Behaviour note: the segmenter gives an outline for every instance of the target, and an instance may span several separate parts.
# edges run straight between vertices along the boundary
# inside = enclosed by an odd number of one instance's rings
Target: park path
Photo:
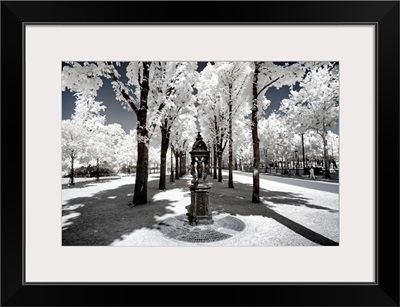
[[[339,194],[269,180],[263,174],[260,181],[260,204],[251,203],[252,183],[251,173],[235,172],[234,177],[234,190],[227,187],[227,172],[224,171],[223,183],[209,177],[209,182],[212,187],[210,195],[211,210],[216,218],[227,215],[236,217],[246,224],[246,229],[238,235],[229,239],[216,242],[202,243],[202,246],[299,246],[332,245],[339,245]],[[168,182],[166,191],[158,190],[158,173],[149,177],[149,203],[143,206],[129,207],[133,194],[134,176],[128,177],[104,179],[99,182],[84,182],[73,187],[63,188],[62,193],[63,245],[75,245],[86,246],[91,245],[146,246],[193,246],[192,243],[169,240],[155,228],[156,223],[171,217],[185,214],[187,205],[190,204],[190,175],[172,183]]]
[[[260,179],[281,183],[312,189],[320,191],[335,193],[339,193],[339,184],[334,182],[313,181],[308,179],[296,178],[292,178],[284,176],[273,175],[269,174],[261,173],[260,175]],[[234,171],[234,174],[242,175],[245,176],[252,177],[252,173],[248,172]],[[227,171],[222,171],[226,172],[227,175]]]

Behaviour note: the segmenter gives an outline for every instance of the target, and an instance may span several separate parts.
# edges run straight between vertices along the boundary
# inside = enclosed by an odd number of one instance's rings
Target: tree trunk
[[[183,177],[185,174],[186,163],[185,162],[185,156],[184,152],[181,152],[179,156],[180,160],[180,177]]]
[[[148,171],[148,162],[149,158],[148,151],[148,147],[149,143],[147,126],[147,102],[149,90],[149,76],[150,66],[151,62],[143,62],[143,73],[142,82],[140,82],[140,107],[137,112],[137,128],[138,148],[137,163],[134,194],[132,203],[135,205],[146,204],[147,202]]]
[[[265,173],[267,173],[268,165],[268,150],[266,147],[265,152]],[[267,148],[267,145],[266,146]]]
[[[71,155],[71,167],[70,180],[69,185],[73,185],[75,184],[74,179],[74,157],[75,156]]]
[[[212,175],[212,162],[213,164],[212,160],[213,162],[212,156],[213,158],[212,153],[212,148],[210,144],[208,144],[209,155],[208,164],[209,166],[207,172],[207,174],[210,178]]]
[[[330,166],[328,154],[327,142],[326,138],[326,134],[325,133],[323,137],[322,135],[323,141],[323,147],[324,155],[325,173],[325,178],[331,178],[330,171]]]
[[[100,174],[99,163],[99,159],[96,159],[96,181],[99,181]]]
[[[258,126],[258,106],[257,99],[258,93],[257,89],[258,77],[260,66],[260,62],[255,62],[255,68],[253,82],[253,87],[252,89],[253,93],[252,112],[251,116],[252,120],[252,130],[253,152],[253,180],[252,203],[260,203],[259,186],[259,173],[260,153],[259,149]]]
[[[304,135],[302,132],[301,136],[302,144],[302,153],[303,169],[303,173],[305,176],[305,156],[304,141]]]
[[[134,193],[133,202],[134,205],[147,204],[147,196],[148,174],[148,143],[139,142],[138,145],[138,153],[135,184],[135,189]]]
[[[212,171],[213,159],[211,146],[209,146],[210,154],[209,165],[208,172],[208,176],[210,176],[211,177],[213,173]]]
[[[183,163],[184,161],[183,165],[184,163],[183,174],[186,175],[187,173],[187,154],[188,153],[184,152],[184,156]]]
[[[166,127],[164,125],[162,126],[161,127],[161,144],[160,163],[161,161],[160,168],[160,172],[159,189],[161,190],[165,190],[166,188],[166,171],[167,165],[166,161],[167,157],[166,158],[169,145],[169,134]]]
[[[214,145],[214,151],[213,149],[214,155],[213,161],[214,165],[212,166],[214,166],[213,179],[217,179],[217,165],[218,157],[215,143]]]
[[[223,145],[219,144],[217,146],[218,150],[217,148],[218,160],[218,182],[222,182],[222,152],[221,148],[222,146]]]
[[[228,148],[229,152],[228,165],[228,188],[234,188],[233,181],[233,149],[232,126],[232,102],[230,99],[229,106],[229,119],[228,125],[229,123],[228,130],[229,141]]]
[[[179,154],[177,150],[175,153],[175,179],[180,179],[179,172],[180,174],[179,158]]]
[[[235,158],[235,162],[234,167],[235,170],[238,170],[238,167],[237,158]]]
[[[184,160],[183,158],[184,164],[184,169],[183,167],[184,173],[184,175],[186,175],[188,170],[187,158],[187,154],[185,151],[184,156]]]
[[[174,175],[173,160],[173,151],[171,147],[170,160],[171,158],[171,163],[170,178],[170,182],[175,182]]]

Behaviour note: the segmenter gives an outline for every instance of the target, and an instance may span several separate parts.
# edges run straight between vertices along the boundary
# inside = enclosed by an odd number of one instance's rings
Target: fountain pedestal
[[[187,206],[188,213],[187,213],[189,225],[206,225],[213,224],[212,216],[209,205],[209,196],[211,188],[208,184],[206,180],[208,172],[209,162],[209,157],[210,153],[207,149],[207,147],[199,132],[198,135],[190,153],[191,157],[191,174],[193,178],[191,182],[193,184],[190,186],[191,196],[191,202],[190,206]]]
[[[190,225],[206,225],[213,224],[212,214],[211,214],[209,206],[209,196],[211,187],[205,186],[190,186],[191,196],[191,203],[188,209],[187,217],[188,215],[188,221]]]

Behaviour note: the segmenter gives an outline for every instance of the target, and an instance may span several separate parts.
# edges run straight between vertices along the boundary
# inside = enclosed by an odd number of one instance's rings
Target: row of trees
[[[287,169],[294,164],[291,162],[299,160],[299,167],[303,168],[305,166],[315,165],[315,161],[320,161],[322,165],[325,159],[323,149],[323,143],[321,137],[313,131],[308,131],[303,134],[303,142],[301,135],[293,133],[287,129],[281,130],[279,126],[274,126],[275,129],[265,129],[265,125],[269,126],[268,121],[262,121],[259,129],[260,137],[260,160],[262,168],[273,165]],[[242,170],[244,166],[247,169],[252,168],[252,163],[253,155],[251,145],[251,139],[241,143],[235,155],[236,157],[235,163],[239,165],[237,168]],[[334,160],[337,167],[339,160],[339,139],[338,135],[328,130],[327,140],[328,146],[328,160]]]
[[[136,118],[137,160],[141,162],[137,164],[133,204],[147,204],[147,193],[149,150],[149,143],[154,132],[159,131],[161,136],[161,151],[160,155],[161,169],[159,188],[165,190],[166,170],[166,156],[170,142],[171,130],[178,117],[183,114],[195,116],[196,112],[194,105],[193,87],[197,74],[197,62],[129,62],[126,68],[125,80],[124,82],[116,67],[121,66],[120,62],[93,62],[89,63],[67,62],[63,68],[62,77],[62,83],[63,89],[68,88],[72,91],[85,93],[90,92],[96,95],[97,91],[103,84],[103,80],[110,80],[117,99],[123,103],[123,107],[132,111]]]
[[[62,171],[70,177],[70,183],[74,185],[74,169],[79,166],[81,174],[83,169],[87,169],[87,173],[92,172],[94,166],[97,179],[99,179],[99,172],[100,168],[107,168],[108,172],[117,173],[121,172],[128,173],[135,170],[137,165],[137,137],[136,128],[126,133],[120,124],[106,124],[106,117],[104,114],[105,107],[102,102],[96,101],[94,96],[89,93],[76,93],[75,108],[71,118],[62,121]],[[149,163],[150,169],[153,168],[159,169],[160,163],[160,148],[149,146]],[[172,138],[174,142],[173,148],[178,148],[174,154],[180,165],[184,165],[181,161],[188,148],[187,147],[181,148],[179,140],[174,140],[183,138],[182,134],[174,134]]]
[[[96,175],[99,180],[99,175],[100,163],[107,163],[114,166],[118,164],[122,166],[136,164],[136,154],[135,152],[136,134],[132,132],[127,135],[119,124],[105,125],[105,115],[101,115],[105,108],[102,102],[96,101],[92,93],[88,92],[80,92],[75,95],[76,99],[74,112],[69,120],[62,120],[62,165],[64,171],[70,167],[71,184],[74,184],[74,166],[95,164],[97,170]]]
[[[113,172],[132,172],[136,169],[137,159],[137,153],[136,130],[131,130],[127,135],[119,124],[105,125],[106,118],[102,113],[106,108],[91,95],[84,95],[77,93],[75,102],[76,106],[71,119],[62,121],[62,135],[63,171],[69,173],[73,184],[74,166],[83,167],[92,171],[93,167],[97,170],[96,174],[98,179],[100,166],[107,167]],[[288,168],[288,164],[295,159],[294,152],[298,151],[299,155],[303,147],[308,161],[320,160],[324,158],[324,154],[320,136],[314,130],[308,130],[300,137],[300,133],[288,128],[287,118],[274,112],[268,119],[262,118],[259,122],[259,128],[261,160],[263,167],[274,162],[283,167]],[[219,160],[214,158],[214,170],[210,169],[210,173],[214,173],[214,178],[222,181],[221,169],[227,167],[234,158],[234,169],[247,170],[252,167],[252,147],[250,136],[251,132],[249,125],[238,123],[234,130],[235,142],[238,146],[234,146],[232,151],[222,153]],[[184,115],[178,122],[186,127],[190,125],[191,129],[177,129],[172,135],[172,142],[170,150],[171,160],[167,162],[167,167],[170,171],[170,182],[186,173],[187,164],[191,162],[187,153],[190,149],[189,144],[193,143],[193,132],[196,128],[189,117],[186,124]],[[328,130],[327,136],[328,152],[329,159],[338,160],[339,152],[339,136]],[[158,169],[160,162],[160,149],[150,146],[149,151],[149,166]],[[212,157],[217,157],[216,146],[209,145]]]
[[[199,74],[196,62],[131,62],[127,64],[124,78],[120,76],[121,62],[93,62],[89,63],[67,62],[62,71],[63,89],[67,88],[78,93],[83,97],[94,97],[104,81],[111,81],[117,100],[122,101],[124,107],[130,109],[136,117],[136,148],[129,147],[128,140],[119,138],[128,151],[136,151],[137,164],[133,204],[143,204],[147,202],[147,189],[150,140],[158,140],[160,149],[160,174],[159,189],[166,189],[167,155],[169,147],[176,159],[183,157],[193,143],[198,122],[204,138],[213,153],[214,178],[222,182],[222,160],[226,147],[228,152],[229,187],[233,188],[233,166],[234,162],[251,136],[253,179],[252,202],[259,202],[259,176],[261,137],[266,151],[274,152],[271,146],[285,147],[285,143],[293,142],[292,136],[308,134],[312,131],[321,137],[325,160],[327,156],[327,135],[338,117],[338,63],[302,62],[287,64],[268,62],[225,62],[209,63]],[[282,101],[281,109],[268,119],[259,119],[270,103],[264,94],[272,86],[279,88],[285,85],[291,86],[292,90],[288,99]],[[294,91],[292,85],[300,83],[300,91]],[[99,133],[99,129],[89,128],[89,132],[95,134]]]

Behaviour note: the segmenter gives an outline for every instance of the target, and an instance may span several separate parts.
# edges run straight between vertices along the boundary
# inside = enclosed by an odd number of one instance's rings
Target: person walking
[[[311,167],[310,170],[310,178],[314,180],[315,180],[314,171],[313,167]]]

